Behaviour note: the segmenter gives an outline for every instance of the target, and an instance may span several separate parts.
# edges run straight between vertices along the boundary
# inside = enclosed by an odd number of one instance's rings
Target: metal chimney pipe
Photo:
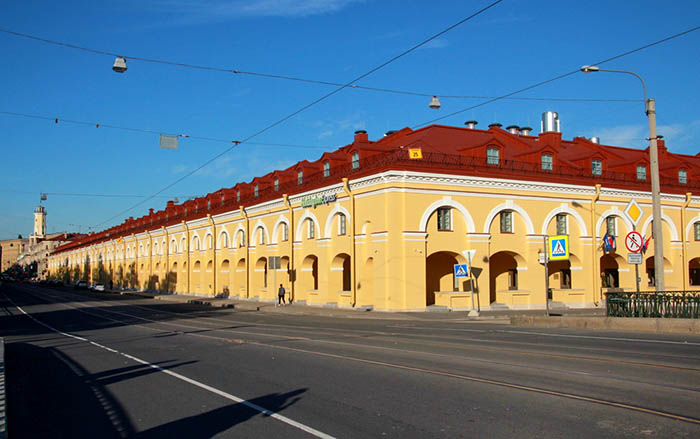
[[[469,129],[475,129],[475,128],[478,123],[478,122],[474,120],[469,120],[471,121],[466,121],[465,124]]]
[[[596,136],[590,138],[591,143],[598,144],[600,143],[600,138]]]
[[[511,134],[519,134],[520,128],[519,126],[515,125],[511,125],[506,128]]]
[[[551,111],[547,111],[542,114],[541,128],[541,132],[560,132],[560,123],[558,113]]]

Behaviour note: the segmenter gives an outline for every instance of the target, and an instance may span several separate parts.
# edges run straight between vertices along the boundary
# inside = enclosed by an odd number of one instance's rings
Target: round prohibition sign
[[[625,243],[626,247],[630,252],[635,253],[639,252],[642,247],[643,239],[640,233],[634,231],[627,234],[625,239]]]

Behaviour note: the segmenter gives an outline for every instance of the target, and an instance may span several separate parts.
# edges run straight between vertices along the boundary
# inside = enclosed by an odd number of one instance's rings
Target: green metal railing
[[[605,293],[606,299],[606,315],[610,317],[639,317],[662,318],[700,318],[700,292],[680,291],[665,291],[663,292],[611,292]]]

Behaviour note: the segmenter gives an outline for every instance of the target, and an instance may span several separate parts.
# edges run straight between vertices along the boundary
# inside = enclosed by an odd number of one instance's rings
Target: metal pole
[[[549,282],[548,275],[549,277],[548,266],[548,235],[543,235],[544,243],[544,262],[545,284],[545,293],[546,315],[548,316],[550,315],[549,306]]]
[[[647,92],[645,83],[641,76],[635,73],[630,71],[606,69],[601,69],[597,66],[582,66],[581,70],[584,74],[599,71],[629,74],[634,76],[641,81],[643,89],[645,112],[648,117],[649,129],[649,138],[650,144],[649,149],[651,172],[651,189],[653,217],[652,228],[652,234],[654,242],[654,258],[655,288],[656,292],[665,291],[663,247],[663,243],[660,194],[656,124],[655,100],[652,98],[647,99]]]
[[[654,244],[654,260],[655,282],[655,291],[660,292],[665,290],[664,268],[663,247],[662,223],[661,214],[660,191],[656,123],[655,99],[651,98],[646,101],[646,111],[649,122],[650,158],[652,193],[652,205],[653,213],[652,232]]]

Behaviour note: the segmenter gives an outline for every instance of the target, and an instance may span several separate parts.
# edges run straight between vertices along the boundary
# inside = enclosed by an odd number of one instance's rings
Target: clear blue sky
[[[148,63],[128,58],[137,57],[334,82],[347,82],[491,3],[484,1],[287,0],[37,1],[5,0],[0,25],[2,29],[127,56],[128,72],[120,74],[112,72],[113,57],[48,44],[0,32],[2,98],[0,111],[228,140],[241,140],[335,89],[328,86]],[[96,231],[145,214],[149,207],[162,210],[168,198],[203,195],[305,159],[315,160],[324,152],[351,142],[354,130],[365,129],[374,140],[388,130],[412,127],[486,100],[442,97],[442,109],[431,110],[425,97],[346,89],[259,136],[254,142],[300,145],[304,148],[243,144],[157,197],[110,221],[105,221],[142,200],[122,195],[150,196],[226,149],[232,144],[183,138],[177,151],[158,148],[159,135],[0,114],[0,240],[30,235],[40,193],[47,191],[48,231]],[[362,80],[359,85],[441,95],[502,95],[700,25],[700,4],[696,1],[543,1],[507,0]],[[566,102],[551,100],[504,100],[461,113],[439,123],[458,126],[474,118],[482,129],[492,122],[532,126],[537,134],[542,111],[552,110],[560,113],[563,138],[599,136],[604,143],[645,149],[647,130],[639,81],[625,74],[574,75],[518,95],[527,98],[636,99],[640,102]],[[672,152],[696,155],[700,150],[700,86],[700,30],[603,65],[607,68],[631,70],[645,78],[650,96],[656,98],[659,129]]]

